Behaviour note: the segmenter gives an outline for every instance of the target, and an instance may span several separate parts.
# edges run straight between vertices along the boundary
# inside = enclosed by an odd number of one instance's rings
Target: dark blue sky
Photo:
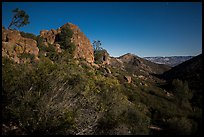
[[[186,3],[182,2],[181,3],[175,2],[143,2],[120,2],[116,3],[112,2],[74,2],[23,2],[2,2],[2,22],[3,26],[8,27],[13,15],[12,10],[18,7],[20,9],[25,10],[30,17],[30,24],[23,27],[19,30],[32,33],[39,35],[40,30],[44,30],[56,29],[68,22],[78,25],[80,28],[90,40],[92,43],[94,39],[102,41],[102,47],[106,49],[110,54],[112,56],[119,56],[128,53],[136,54],[141,57],[150,56],[162,56],[185,55],[197,55],[202,53],[202,2],[190,2]]]

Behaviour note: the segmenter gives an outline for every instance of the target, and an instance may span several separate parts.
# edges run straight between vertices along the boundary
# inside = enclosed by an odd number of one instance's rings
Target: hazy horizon
[[[100,40],[102,43],[102,47],[107,50],[110,55],[114,57],[118,57],[127,53],[135,54],[140,57],[172,56],[195,56],[202,53],[202,2],[127,2],[53,2],[2,2],[2,25],[7,28],[12,18],[12,10],[16,8],[24,10],[30,17],[30,24],[26,25],[18,30],[31,33],[39,36],[40,30],[45,30],[56,29],[68,22],[70,22],[78,26],[83,33],[90,39],[91,43],[95,40]]]

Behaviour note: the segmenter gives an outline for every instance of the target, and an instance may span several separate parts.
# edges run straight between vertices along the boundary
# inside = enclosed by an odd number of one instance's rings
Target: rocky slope
[[[192,58],[194,56],[172,56],[168,57],[144,57],[144,59],[145,59],[158,64],[163,64],[168,65],[172,67],[173,67],[182,63],[183,62],[184,62]]]
[[[140,72],[138,71],[142,72],[141,71],[145,73],[154,74],[160,74],[170,69],[171,68],[165,65],[160,64],[156,64],[144,59],[137,56],[133,54],[129,54],[129,53],[119,57],[118,59],[123,62],[123,63],[127,69],[131,69],[135,71],[133,72]]]
[[[145,59],[139,57],[133,54],[128,53],[119,57],[115,58],[116,57],[110,57],[106,50],[106,52],[104,52],[104,54],[101,58],[102,65],[103,64],[110,65],[112,67],[124,69],[127,71],[129,71],[134,74],[138,74],[137,75],[142,73],[147,74],[161,74],[166,71],[170,69],[172,67],[166,66],[168,65],[158,64],[154,63]]]
[[[102,53],[104,54],[103,55],[100,60],[101,64],[98,65],[101,66],[105,66],[105,68],[107,68],[118,69],[122,71],[117,74],[120,75],[122,74],[119,74],[124,72],[124,79],[125,79],[130,83],[131,83],[131,79],[135,78],[140,79],[144,81],[155,82],[161,81],[160,82],[162,81],[155,76],[163,73],[171,69],[169,66],[161,64],[157,64],[139,57],[133,54],[128,53],[119,57],[115,58],[116,57],[110,57],[107,51],[106,51]],[[144,83],[146,82],[143,82],[144,86],[145,85]]]

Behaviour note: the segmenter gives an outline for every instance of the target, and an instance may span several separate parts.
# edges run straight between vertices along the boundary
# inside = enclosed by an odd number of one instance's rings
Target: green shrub
[[[40,49],[38,50],[43,50],[44,52],[44,50],[45,45],[43,43],[43,39],[39,34],[36,38],[38,48]]]
[[[34,61],[35,57],[35,55],[34,54],[26,53],[22,53],[17,56],[20,58],[24,58],[28,59],[28,58],[32,61],[30,62]]]
[[[171,119],[170,118],[167,122],[168,128],[168,134],[181,135],[190,135],[192,132],[192,124],[190,120],[184,117],[179,118],[175,117]]]
[[[28,64],[16,64],[8,59],[4,58],[2,63],[3,67],[2,75],[3,77],[2,81],[3,91],[3,101],[2,105],[3,109],[3,115],[4,123],[12,122],[17,124],[20,129],[27,134],[73,134],[75,122],[74,121],[76,115],[73,110],[69,108],[69,102],[70,94],[66,94],[73,91],[67,87],[65,87],[59,90],[63,85],[62,81],[56,77],[57,66],[48,59],[44,58],[37,64],[32,69],[28,69]]]
[[[73,31],[71,30],[69,25],[67,25],[63,27],[60,34],[59,35],[58,42],[61,46],[61,48],[66,50],[70,52],[71,53],[72,53],[76,46],[72,43],[71,44],[71,40],[73,33]]]
[[[144,114],[140,112],[135,109],[128,109],[128,111],[127,111],[122,115],[124,115],[124,119],[130,127],[130,130],[132,134],[137,135],[148,135],[149,133],[149,128],[148,128],[150,124],[150,118],[148,117]]]
[[[22,37],[29,38],[34,39],[32,40],[37,40],[37,36],[31,33],[27,33],[22,31],[20,33]]]
[[[49,59],[53,61],[56,61],[60,58],[59,54],[61,53],[57,53],[55,48],[54,45],[50,44],[47,46],[49,47],[45,47],[44,49],[47,54],[47,56]]]
[[[113,115],[109,113],[105,113],[103,117],[99,119],[97,126],[97,128],[95,132],[97,132],[94,134],[103,135],[109,135],[114,134],[113,132],[114,128],[116,128],[118,126],[119,122],[116,117],[116,116]]]
[[[76,50],[76,45],[74,43],[70,43],[68,49],[67,49],[70,54],[73,55],[75,50]]]
[[[178,79],[174,79],[172,82],[173,89],[174,93],[177,98],[177,101],[182,107],[191,109],[191,107],[189,103],[189,101],[192,97],[192,94],[188,86],[188,82],[186,81],[184,81],[184,82]]]
[[[12,118],[16,120],[19,125],[20,128],[28,134],[42,134],[46,135],[59,134],[71,134],[71,133],[70,129],[74,127],[75,122],[74,121],[75,114],[68,108],[69,104],[67,104],[67,100],[66,100],[68,97],[66,93],[62,91],[60,92],[53,89],[49,92],[45,93],[39,91],[35,91],[31,89],[32,90],[26,91],[24,91],[22,95],[17,96],[17,97],[20,101],[12,102],[12,104],[7,105],[7,111],[9,111]],[[33,89],[35,89],[34,86]]]

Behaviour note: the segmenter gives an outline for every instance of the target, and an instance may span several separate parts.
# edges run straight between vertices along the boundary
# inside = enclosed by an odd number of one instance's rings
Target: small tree
[[[9,30],[11,26],[15,26],[15,27],[19,28],[30,23],[28,20],[29,19],[29,15],[28,15],[24,12],[26,11],[20,10],[17,8],[11,12],[15,13],[14,14],[14,15],[11,22],[8,27]]]
[[[95,63],[98,64],[102,63],[105,59],[104,58],[104,57],[107,52],[107,51],[100,46],[102,45],[101,42],[98,40],[94,40],[93,45],[94,51],[94,55]]]
[[[98,40],[94,40],[93,45],[94,51],[98,51],[103,50],[103,48],[99,46],[101,46],[102,45],[100,41]]]
[[[192,94],[188,86],[188,82],[186,81],[184,81],[184,82],[178,79],[174,79],[172,82],[173,90],[174,88],[174,94],[175,94],[177,98],[177,102],[182,106],[186,106],[186,105],[188,106],[189,105],[189,101],[192,97]]]

